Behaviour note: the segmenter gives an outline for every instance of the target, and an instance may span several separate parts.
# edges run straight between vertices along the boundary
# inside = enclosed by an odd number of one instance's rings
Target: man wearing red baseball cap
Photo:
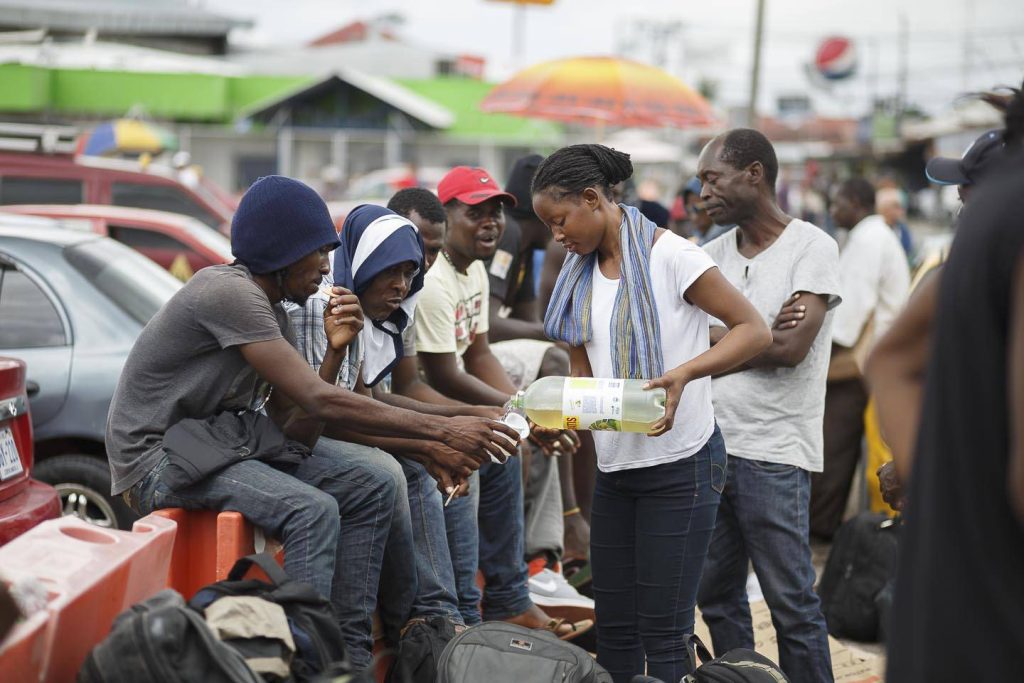
[[[483,261],[493,257],[505,226],[504,207],[517,205],[513,195],[505,191],[485,169],[462,166],[452,169],[438,184],[438,195],[446,210],[448,227],[440,257],[427,273],[417,309],[416,324],[418,358],[429,383],[438,391],[452,399],[476,405],[503,406],[517,389],[490,349],[488,340],[490,287]],[[533,628],[547,628],[565,640],[576,636],[592,627],[591,619],[572,623],[552,619],[532,602],[527,586],[528,569],[524,559],[524,526],[521,460],[512,458],[507,464],[487,463],[479,471],[479,486],[471,486],[470,496],[478,495],[479,565],[486,582],[482,605],[483,617],[488,620],[504,620]],[[449,539],[456,549],[452,552],[453,565],[471,561],[458,550],[474,546],[477,539],[469,537]],[[459,585],[460,600],[471,586]],[[458,529],[453,535],[472,532],[477,530]],[[467,574],[455,566],[456,577]]]

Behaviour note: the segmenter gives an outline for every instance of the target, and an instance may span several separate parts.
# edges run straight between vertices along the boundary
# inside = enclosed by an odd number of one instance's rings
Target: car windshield
[[[126,313],[144,326],[183,284],[152,261],[131,249],[110,239],[96,239],[70,246],[64,249],[65,259],[98,289]]]

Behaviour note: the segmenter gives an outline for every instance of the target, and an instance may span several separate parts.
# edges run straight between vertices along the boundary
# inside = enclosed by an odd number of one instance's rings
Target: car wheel
[[[120,498],[108,495],[111,486],[108,463],[99,457],[77,454],[50,456],[36,463],[33,469],[33,477],[54,486],[60,496],[63,515],[73,515],[99,527],[129,529],[138,516]]]

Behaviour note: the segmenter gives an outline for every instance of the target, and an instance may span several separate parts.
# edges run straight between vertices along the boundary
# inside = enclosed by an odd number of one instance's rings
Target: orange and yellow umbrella
[[[630,60],[608,57],[581,57],[547,62],[525,69],[506,82],[495,87],[481,103],[481,110],[492,113],[503,113],[565,122],[630,127],[664,127],[685,128],[717,125],[718,121],[710,105],[704,97],[675,77],[658,68]]]

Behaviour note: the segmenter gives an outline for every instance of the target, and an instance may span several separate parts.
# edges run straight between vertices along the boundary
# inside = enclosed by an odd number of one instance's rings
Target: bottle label
[[[566,378],[562,396],[563,400],[562,411],[564,429],[574,429],[601,431],[622,431],[624,379]]]

